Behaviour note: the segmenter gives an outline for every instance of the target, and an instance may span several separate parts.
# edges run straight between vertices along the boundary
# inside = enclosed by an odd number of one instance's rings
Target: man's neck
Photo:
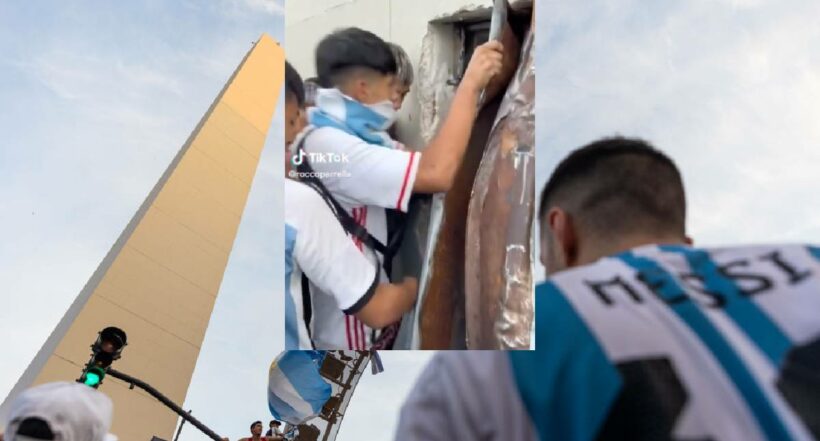
[[[585,247],[582,246],[578,256],[576,266],[586,265],[594,262],[604,257],[610,256],[622,253],[635,248],[648,245],[686,245],[686,240],[676,235],[639,235],[624,236],[614,240],[599,239],[592,241],[596,245]]]

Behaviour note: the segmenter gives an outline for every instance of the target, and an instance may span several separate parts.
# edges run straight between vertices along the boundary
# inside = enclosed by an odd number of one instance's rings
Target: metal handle
[[[503,33],[503,27],[507,20],[507,12],[508,5],[507,0],[494,0],[493,10],[492,11],[489,35],[489,41],[495,40],[496,41],[501,41]],[[481,108],[484,104],[486,88],[481,91],[478,102],[478,107]]]

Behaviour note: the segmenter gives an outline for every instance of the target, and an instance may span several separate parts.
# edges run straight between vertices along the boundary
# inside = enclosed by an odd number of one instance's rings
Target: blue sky
[[[4,397],[104,256],[247,51],[263,31],[283,40],[283,0],[217,0],[213,1],[63,2],[0,2],[0,101],[3,105],[0,127],[3,139],[0,149],[0,233],[0,284],[3,288],[0,328],[5,354],[0,363],[0,394]],[[283,344],[281,318],[282,290],[281,257],[282,119],[275,117],[184,407],[221,434],[236,439],[247,434],[250,421],[269,419],[265,396],[268,366]],[[360,382],[365,397],[369,387],[406,389],[428,356],[404,357],[385,357],[386,373]],[[339,439],[354,439],[366,432],[367,414],[382,414],[380,430],[389,438],[395,414],[364,399],[353,403]],[[190,425],[185,427],[181,440],[203,439]],[[399,403],[404,392],[392,395]],[[283,115],[281,101],[276,115]]]
[[[820,28],[815,20],[820,16],[820,3],[810,0],[786,2],[751,0],[669,0],[650,2],[633,0],[569,2],[552,0],[540,3],[537,67],[537,188],[539,192],[555,165],[571,150],[597,138],[618,134],[645,138],[670,155],[682,170],[689,203],[688,225],[690,234],[699,245],[780,242],[820,242],[820,206],[816,203],[820,188],[816,165],[820,163]],[[539,264],[537,281],[543,279],[543,269]]]

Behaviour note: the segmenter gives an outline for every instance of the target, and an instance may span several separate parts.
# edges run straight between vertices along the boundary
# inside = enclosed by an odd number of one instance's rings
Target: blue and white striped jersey
[[[701,440],[820,440],[820,248],[793,245],[740,247],[705,250],[686,246],[644,246],[555,275],[536,289],[536,351],[509,353],[511,368],[525,406],[542,440],[649,439]]]

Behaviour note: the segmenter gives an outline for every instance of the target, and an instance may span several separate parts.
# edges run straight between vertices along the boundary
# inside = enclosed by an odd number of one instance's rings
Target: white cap
[[[30,417],[39,418],[47,422],[56,439],[63,441],[116,441],[116,437],[108,433],[110,429],[113,410],[112,402],[105,394],[83,384],[74,382],[54,382],[40,385],[26,390],[13,401],[5,426],[5,441],[29,441],[28,437],[16,436],[17,429],[21,421]]]

